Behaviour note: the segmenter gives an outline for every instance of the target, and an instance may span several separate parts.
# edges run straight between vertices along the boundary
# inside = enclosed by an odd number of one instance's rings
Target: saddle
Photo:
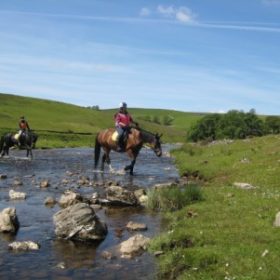
[[[111,139],[115,142],[117,142],[119,137],[118,131],[116,130],[115,130],[111,137]],[[124,143],[126,142],[130,133],[130,129],[129,129],[125,131],[123,136],[122,138],[124,139],[122,139]]]

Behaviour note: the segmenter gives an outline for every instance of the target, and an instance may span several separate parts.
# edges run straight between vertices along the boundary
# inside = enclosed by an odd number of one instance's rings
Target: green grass
[[[280,209],[279,201],[280,197],[279,181],[280,165],[280,136],[267,136],[263,137],[205,146],[186,144],[179,150],[173,152],[181,174],[200,174],[202,189],[203,200],[184,207],[179,211],[167,213],[165,217],[168,225],[166,231],[153,240],[151,251],[163,250],[164,254],[159,257],[160,271],[159,278],[168,279],[279,279],[280,245],[280,229],[272,226],[276,214]],[[250,190],[239,189],[233,186],[233,182],[247,182],[257,187]],[[268,253],[262,256],[267,249]]]
[[[202,196],[201,191],[199,186],[193,184],[182,187],[179,187],[176,185],[168,187],[164,187],[157,189],[153,188],[148,191],[148,197],[147,208],[152,210],[163,211],[173,211],[178,210],[189,204],[193,203],[194,201],[198,201],[202,200]]]
[[[105,110],[94,110],[65,103],[28,97],[24,97],[8,94],[0,94],[0,133],[18,131],[18,118],[23,115],[27,118],[32,129],[38,132],[40,136],[38,143],[38,147],[61,147],[84,146],[92,146],[91,140],[98,131],[114,126],[113,117],[117,109]],[[180,112],[168,110],[150,109],[139,109],[131,108],[129,111],[137,122],[138,121],[141,127],[152,132],[163,133],[162,142],[184,142],[189,128],[193,123],[201,117],[201,114]],[[161,120],[165,115],[172,116],[173,120],[172,125],[168,126],[149,122],[142,119],[144,115],[158,116]],[[76,133],[86,133],[87,135],[78,134]]]

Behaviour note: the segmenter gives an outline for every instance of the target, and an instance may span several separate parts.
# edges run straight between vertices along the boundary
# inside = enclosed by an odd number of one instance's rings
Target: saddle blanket
[[[112,137],[111,135],[112,140],[116,142],[118,138],[118,133],[116,130],[112,135]]]
[[[17,133],[13,136],[14,138],[14,139],[18,141],[19,139],[20,134],[18,133]]]

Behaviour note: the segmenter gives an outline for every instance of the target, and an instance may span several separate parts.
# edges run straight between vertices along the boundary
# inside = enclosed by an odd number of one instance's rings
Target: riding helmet
[[[127,108],[127,104],[125,102],[121,102],[119,105],[120,108]]]

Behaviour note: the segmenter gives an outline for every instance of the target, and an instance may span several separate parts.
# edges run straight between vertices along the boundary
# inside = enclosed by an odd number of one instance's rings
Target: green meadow
[[[155,238],[150,249],[153,252],[162,251],[162,255],[158,257],[159,265],[159,278],[166,279],[279,279],[280,271],[279,265],[280,259],[280,229],[273,226],[275,216],[280,210],[280,182],[279,178],[280,170],[280,137],[275,135],[243,140],[227,141],[221,141],[211,145],[185,144],[178,150],[172,151],[181,174],[187,176],[191,187],[194,183],[200,186],[202,197],[198,200],[186,200],[185,204],[179,208],[172,211],[168,208],[164,212],[167,226],[161,235]],[[253,189],[243,189],[235,186],[234,183],[249,183]]]
[[[20,116],[24,115],[29,122],[30,126],[39,134],[38,147],[50,148],[55,147],[64,147],[93,146],[95,134],[101,130],[114,126],[113,116],[118,109],[103,110],[99,110],[53,101],[7,94],[0,94],[0,130],[1,134],[18,130],[18,120]],[[142,128],[155,133],[159,133],[163,134],[163,142],[182,142],[186,141],[187,132],[191,125],[204,114],[200,114],[174,111],[170,110],[148,109],[143,109],[129,108],[129,111]]]

